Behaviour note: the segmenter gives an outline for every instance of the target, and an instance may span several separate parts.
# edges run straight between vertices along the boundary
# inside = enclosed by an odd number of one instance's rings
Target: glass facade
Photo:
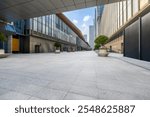
[[[56,15],[46,15],[48,16],[44,16],[30,19],[30,29],[36,32],[44,34],[48,36],[51,36],[62,40],[65,41],[70,42],[68,43],[76,44],[76,40],[77,36],[79,38],[77,34],[65,23]]]

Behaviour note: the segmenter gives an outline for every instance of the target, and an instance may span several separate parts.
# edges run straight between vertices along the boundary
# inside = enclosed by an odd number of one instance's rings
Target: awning
[[[16,34],[16,31],[14,26],[9,24],[5,24],[7,25],[0,26],[0,32],[2,32],[7,35],[11,35]]]

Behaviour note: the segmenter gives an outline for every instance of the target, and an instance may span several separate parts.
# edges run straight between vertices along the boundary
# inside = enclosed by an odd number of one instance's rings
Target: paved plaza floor
[[[73,100],[71,99],[80,100],[93,100],[97,99],[101,100],[108,99],[140,99],[138,100],[146,99],[150,99],[150,70],[144,68],[117,58],[112,56],[106,57],[98,57],[95,52],[70,52],[72,53],[51,54],[53,53],[39,54],[13,54],[8,57],[4,59],[0,59],[0,99],[27,100]]]

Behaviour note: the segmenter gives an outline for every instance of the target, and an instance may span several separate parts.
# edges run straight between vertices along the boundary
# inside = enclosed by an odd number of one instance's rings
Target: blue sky
[[[87,34],[88,36],[88,40],[89,38],[89,25],[93,25],[93,21],[95,16],[95,7],[91,7],[93,8],[89,8],[78,10],[67,12],[64,13],[77,27],[81,30],[83,34]]]

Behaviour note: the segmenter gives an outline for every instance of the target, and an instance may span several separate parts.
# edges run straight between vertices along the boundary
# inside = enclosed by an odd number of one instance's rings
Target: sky
[[[88,38],[89,41],[89,25],[93,25],[94,23],[95,11],[95,7],[90,7],[92,8],[89,8],[78,10],[67,12],[64,13],[64,15],[65,15],[78,27],[81,31],[83,35],[86,34],[87,34]]]

